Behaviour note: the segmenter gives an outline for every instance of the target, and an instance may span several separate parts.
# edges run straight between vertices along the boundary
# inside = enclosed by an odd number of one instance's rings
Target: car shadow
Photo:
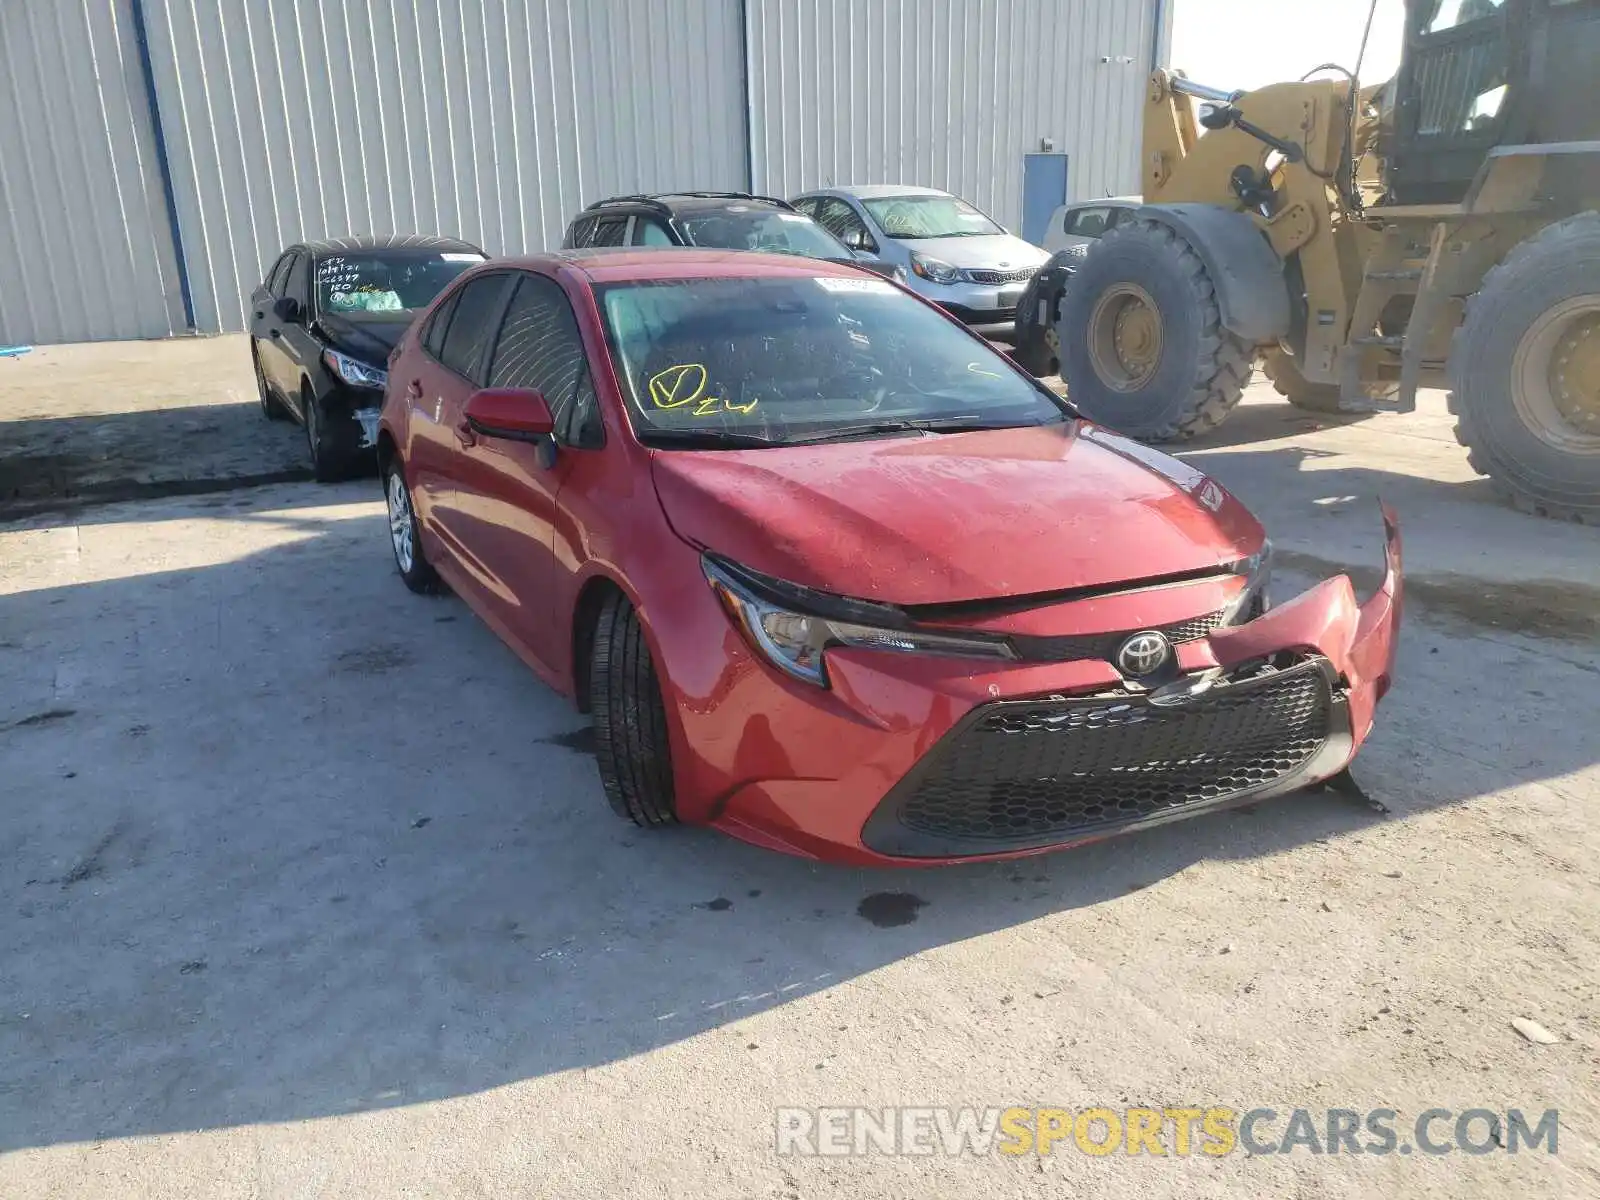
[[[304,431],[292,420],[268,421],[253,398],[248,402],[184,405],[100,414],[0,421],[0,522],[46,514],[93,521],[104,505],[122,501],[223,492],[268,484],[309,480],[311,472]]]
[[[893,961],[1059,913],[1109,904],[1205,861],[1260,860],[1519,784],[1562,776],[1592,764],[1597,671],[1424,616],[1404,642],[1397,686],[1356,774],[1387,815],[1338,793],[1307,794],[1054,855],[936,870],[849,869],[776,855],[704,830],[639,831],[606,809],[583,720],[519,664],[455,598],[414,598],[392,577],[381,511],[283,514],[288,489],[270,489],[273,503],[231,514],[187,508],[167,514],[266,524],[284,542],[219,562],[55,587],[5,581],[0,600],[0,737],[8,802],[0,808],[0,1059],[0,1150],[356,1112],[453,1096],[641,1054],[860,978]],[[371,494],[355,484],[329,490],[349,501]]]

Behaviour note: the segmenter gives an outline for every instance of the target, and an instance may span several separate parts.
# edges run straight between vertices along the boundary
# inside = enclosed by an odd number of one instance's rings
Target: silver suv
[[[904,284],[939,305],[982,334],[1009,335],[1013,329],[1018,299],[1035,272],[1050,258],[1047,252],[1013,235],[967,201],[937,189],[896,185],[871,185],[820,189],[796,197],[792,203],[856,252],[905,269]]]

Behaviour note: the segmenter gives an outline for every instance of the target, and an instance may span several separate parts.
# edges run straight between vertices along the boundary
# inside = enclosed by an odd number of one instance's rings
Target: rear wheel
[[[596,740],[598,766],[608,803],[617,814],[647,828],[677,823],[665,708],[657,676],[636,610],[620,591],[607,598],[598,616],[591,659],[589,689]]]
[[[277,397],[273,394],[262,369],[257,348],[252,339],[251,350],[252,367],[258,390],[258,398],[263,414],[270,420],[282,420],[287,418],[289,414]]]
[[[428,561],[423,550],[418,523],[400,459],[396,454],[391,460],[386,470],[385,489],[391,543],[399,574],[409,589],[420,594],[434,594],[442,590],[442,581]]]
[[[1520,509],[1547,516],[1600,524],[1600,213],[1584,213],[1550,226],[1512,251],[1501,264],[1487,274],[1455,336],[1450,359],[1450,408],[1457,418],[1456,437],[1468,449],[1470,462]]]
[[[1214,288],[1204,265],[1189,243],[1168,227],[1147,219],[1132,219],[1116,226],[1091,249],[1065,289],[1057,328],[1061,369],[1071,401],[1092,419],[1131,436],[1154,441],[1184,440],[1219,425],[1237,402],[1252,373],[1253,348],[1222,327]]]

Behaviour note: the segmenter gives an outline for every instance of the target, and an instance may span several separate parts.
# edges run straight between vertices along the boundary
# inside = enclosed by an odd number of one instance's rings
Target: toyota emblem
[[[1144,631],[1132,635],[1125,640],[1117,652],[1116,662],[1123,675],[1134,677],[1143,677],[1153,674],[1167,663],[1172,653],[1171,644],[1165,635],[1156,631]]]

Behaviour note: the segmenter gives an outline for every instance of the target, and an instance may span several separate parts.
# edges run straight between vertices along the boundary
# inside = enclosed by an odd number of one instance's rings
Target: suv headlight
[[[385,388],[387,381],[387,372],[331,349],[326,349],[323,356],[325,363],[343,381],[354,386],[381,389]]]
[[[773,579],[727,561],[704,556],[701,560],[706,577],[730,617],[753,647],[775,666],[795,678],[820,687],[828,687],[824,653],[830,646],[849,646],[906,653],[1012,660],[1016,657],[1007,640],[996,635],[936,633],[904,627],[904,619],[891,607],[840,597]],[[875,615],[889,624],[879,625],[868,623]]]
[[[961,280],[961,272],[951,265],[935,258],[913,251],[910,257],[912,270],[919,277],[941,284],[955,284]]]

